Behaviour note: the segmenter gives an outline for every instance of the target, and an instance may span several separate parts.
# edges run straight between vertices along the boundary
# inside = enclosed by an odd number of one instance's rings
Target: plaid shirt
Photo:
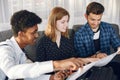
[[[86,57],[91,56],[96,53],[95,50],[93,39],[93,36],[94,34],[88,23],[86,24],[82,27],[75,33],[74,42],[75,48],[78,55],[79,53],[79,57]],[[110,24],[103,22],[101,22],[100,25],[100,38],[99,36],[100,42],[100,51],[109,55],[110,53],[111,55],[110,46],[112,46],[116,52],[117,49],[120,45],[120,38],[119,40],[118,36],[113,28]]]

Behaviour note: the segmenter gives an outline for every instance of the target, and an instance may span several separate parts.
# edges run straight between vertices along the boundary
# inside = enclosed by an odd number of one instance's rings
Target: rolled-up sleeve
[[[41,76],[34,78],[29,78],[23,80],[50,80],[50,76],[52,75],[41,75]]]

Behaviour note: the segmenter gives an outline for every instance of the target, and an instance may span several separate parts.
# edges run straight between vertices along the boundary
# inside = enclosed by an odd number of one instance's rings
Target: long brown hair
[[[70,17],[70,16],[68,12],[68,11],[61,7],[57,7],[53,8],[49,16],[47,27],[45,30],[45,35],[48,36],[54,43],[56,40],[56,36],[55,32],[56,28],[56,24],[57,20],[59,20],[63,18],[61,17],[68,15],[69,19],[68,17],[68,22]],[[67,37],[69,38],[68,31],[68,30],[67,28],[66,32],[63,33],[62,31],[62,36]]]

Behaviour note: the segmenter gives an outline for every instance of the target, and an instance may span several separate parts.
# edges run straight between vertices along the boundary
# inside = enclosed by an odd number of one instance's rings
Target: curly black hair
[[[11,16],[11,20],[10,24],[11,24],[14,35],[17,36],[19,31],[23,31],[28,28],[33,27],[33,26],[42,22],[42,19],[34,13],[26,10],[22,10],[20,11],[19,11],[13,14],[12,18]]]
[[[104,11],[104,6],[101,4],[97,2],[92,2],[87,6],[86,13],[88,15],[91,13],[98,15],[98,14],[102,14]]]

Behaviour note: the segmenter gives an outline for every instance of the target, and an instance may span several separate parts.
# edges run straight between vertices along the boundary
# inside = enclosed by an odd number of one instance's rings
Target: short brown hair
[[[86,13],[87,15],[91,14],[89,13],[98,14],[96,15],[101,14],[104,12],[104,6],[101,4],[97,2],[92,2],[87,6]]]

